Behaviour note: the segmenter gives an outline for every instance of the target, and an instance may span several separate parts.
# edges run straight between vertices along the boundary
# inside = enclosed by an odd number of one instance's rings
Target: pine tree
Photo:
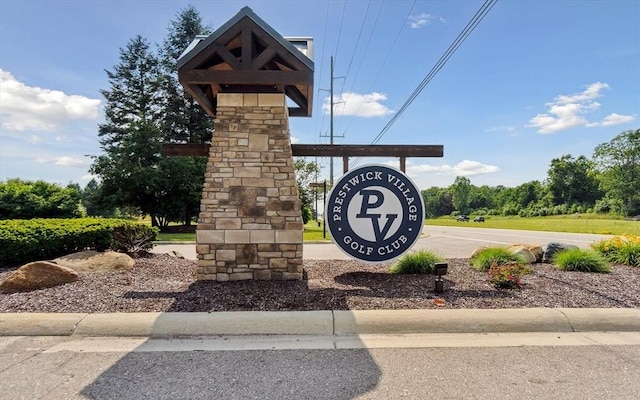
[[[210,29],[202,24],[202,20],[196,8],[190,5],[178,13],[175,19],[169,23],[167,34],[160,51],[161,65],[163,76],[163,91],[164,99],[163,122],[164,138],[165,142],[184,143],[206,143],[210,142],[213,129],[213,120],[195,100],[183,88],[178,81],[177,72],[177,61],[179,57],[192,41],[199,35],[209,34]],[[182,200],[183,218],[186,225],[190,225],[191,215],[197,215],[199,207],[207,159],[203,157],[173,157],[162,161],[166,168],[171,168],[173,172],[167,175],[184,177],[189,174],[187,179],[175,182]]]
[[[100,144],[104,154],[94,159],[91,171],[101,177],[105,195],[114,195],[119,205],[136,207],[144,214],[150,214],[155,225],[165,225],[167,212],[163,212],[162,198],[158,196],[161,171],[158,168],[163,137],[161,126],[162,100],[161,89],[163,78],[159,68],[159,61],[151,51],[149,41],[138,35],[128,43],[126,47],[120,49],[120,62],[110,71],[106,71],[111,88],[100,92],[106,98],[105,123],[99,126]]]
[[[165,132],[165,140],[171,142],[194,143],[205,143],[210,141],[213,128],[213,120],[195,100],[183,89],[178,80],[177,73],[177,60],[182,53],[197,36],[210,33],[210,29],[202,24],[202,20],[195,6],[189,5],[178,13],[175,20],[171,21],[160,52],[161,66],[164,76],[164,113],[163,128]]]

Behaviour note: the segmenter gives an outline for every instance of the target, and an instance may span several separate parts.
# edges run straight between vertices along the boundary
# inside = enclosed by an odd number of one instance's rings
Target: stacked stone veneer
[[[295,177],[288,124],[288,112],[283,94],[242,94],[220,93],[217,98],[217,112],[206,172],[196,235],[198,259],[197,279],[221,281],[251,279],[302,279],[302,249],[303,227],[300,202]]]

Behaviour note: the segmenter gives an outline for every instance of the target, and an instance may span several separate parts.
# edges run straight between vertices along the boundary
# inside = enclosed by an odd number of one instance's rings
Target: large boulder
[[[135,260],[126,254],[111,251],[103,252],[98,252],[90,250],[71,254],[57,258],[53,261],[57,264],[71,269],[79,273],[89,273],[128,270],[133,268],[135,264]]]
[[[10,293],[36,290],[59,285],[76,281],[79,279],[78,273],[71,269],[48,261],[36,261],[22,266],[7,277],[4,281],[0,283],[0,292]]]
[[[523,260],[528,264],[536,263],[537,260],[535,255],[529,250],[527,246],[521,245],[515,245],[508,248],[509,252],[515,255],[521,256]]]
[[[541,245],[526,245],[526,246],[529,250],[536,258],[536,262],[538,263],[542,262],[544,251]]]
[[[556,253],[566,250],[571,249],[577,249],[578,246],[567,244],[556,242],[550,242],[544,246],[544,250],[542,262],[547,263],[551,263]]]

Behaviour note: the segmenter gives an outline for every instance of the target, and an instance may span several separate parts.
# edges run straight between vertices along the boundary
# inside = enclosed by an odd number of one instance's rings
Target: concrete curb
[[[622,331],[640,332],[640,309],[579,309],[557,308],[531,308],[527,309],[461,309],[429,310],[374,310],[340,311],[228,312],[198,313],[135,313],[73,314],[39,313],[0,313],[0,336],[94,336],[117,337],[124,336],[147,337],[173,337],[227,335],[291,335],[344,336],[366,334],[467,333],[558,332]]]

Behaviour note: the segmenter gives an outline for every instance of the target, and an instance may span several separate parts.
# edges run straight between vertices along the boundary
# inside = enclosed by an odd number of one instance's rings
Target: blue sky
[[[292,141],[299,143],[328,143],[329,123],[327,100],[329,84],[329,58],[335,56],[335,87],[335,143],[369,145],[398,111],[481,6],[484,1],[358,1],[354,0],[290,1],[109,1],[0,0],[0,180],[17,177],[65,184],[71,181],[84,185],[89,179],[87,154],[100,154],[96,128],[103,119],[104,100],[98,91],[109,88],[105,71],[118,63],[119,49],[138,33],[154,43],[162,43],[169,23],[186,4],[194,4],[207,24],[216,29],[246,5],[282,35],[314,37],[315,85],[313,118],[290,118]],[[640,1],[500,1],[381,139],[378,144],[444,144],[444,158],[409,158],[408,173],[420,188],[451,185],[457,176],[467,176],[473,184],[514,186],[532,180],[545,180],[550,161],[565,154],[592,156],[593,148],[623,131],[640,127]],[[386,159],[359,159],[354,165],[379,162],[397,166],[397,161]],[[329,173],[328,159],[321,159],[325,176]],[[336,178],[343,163],[335,159]]]

